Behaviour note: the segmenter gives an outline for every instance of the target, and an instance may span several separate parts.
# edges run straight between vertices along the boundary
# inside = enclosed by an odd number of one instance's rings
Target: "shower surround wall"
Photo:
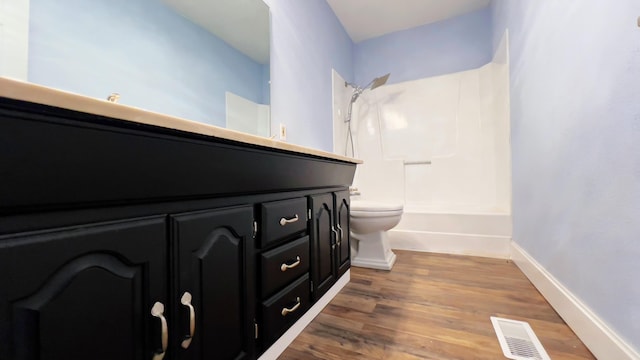
[[[358,167],[354,184],[361,191],[363,199],[403,203],[406,209],[401,222],[390,234],[392,248],[501,257],[508,258],[511,235],[511,222],[508,81],[508,68],[505,50],[499,49],[493,62],[478,69],[383,86],[371,92],[365,92],[355,105],[352,126],[356,157],[365,161]],[[343,120],[348,105],[347,94],[338,74],[334,74],[334,151],[344,154],[346,126]]]

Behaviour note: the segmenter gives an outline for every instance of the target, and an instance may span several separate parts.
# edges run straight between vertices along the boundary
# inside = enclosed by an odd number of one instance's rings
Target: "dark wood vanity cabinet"
[[[295,198],[261,204],[261,220],[258,233],[258,237],[262,246],[262,252],[260,258],[260,295],[261,303],[258,321],[261,325],[261,348],[265,349],[273,343],[311,307],[311,295],[309,271],[311,264],[310,247],[307,218],[308,211],[306,198],[302,196]]]
[[[0,288],[6,292],[0,298],[1,359],[152,359],[166,351],[167,358],[182,359],[252,359],[255,354],[254,336],[255,316],[254,285],[253,206],[200,211],[168,216],[171,235],[167,238],[167,216],[92,224],[33,233],[0,237]],[[174,275],[177,279],[173,290],[169,289]],[[173,256],[168,256],[168,249],[173,249]],[[164,335],[168,340],[167,344],[162,343]],[[169,258],[175,261],[170,267]]]
[[[0,98],[0,337],[0,360],[95,359],[256,359],[313,305],[349,267],[348,224],[348,191],[356,169],[353,163],[281,150],[15,100]]]
[[[174,267],[177,271],[177,282],[173,296],[176,312],[173,329],[175,349],[179,359],[249,359],[253,356],[254,342],[255,305],[254,300],[254,267],[253,224],[254,218],[252,205],[233,208],[208,210],[169,216],[174,247],[173,258],[175,262]]]
[[[338,230],[336,234],[337,238],[336,245],[336,254],[337,278],[341,277],[350,267],[350,215],[349,211],[350,207],[350,196],[348,191],[333,192],[334,202],[334,209],[336,229]]]
[[[0,359],[150,359],[152,354],[162,348],[161,338],[162,324],[159,317],[152,316],[151,311],[155,303],[161,304],[163,317],[167,314],[168,292],[167,234],[165,216],[82,225],[0,237]]]
[[[349,194],[348,190],[309,196],[311,245],[313,269],[312,273],[313,285],[313,298],[317,300],[324,295],[339,277],[343,275],[350,266],[349,201]]]
[[[313,299],[316,300],[323,296],[326,292],[336,281],[335,260],[335,238],[333,198],[331,193],[309,196],[309,206],[311,210],[310,226],[311,252],[313,267],[312,273],[313,289]]]

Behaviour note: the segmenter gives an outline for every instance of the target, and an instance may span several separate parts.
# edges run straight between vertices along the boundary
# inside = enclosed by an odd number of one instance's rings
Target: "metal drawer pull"
[[[162,351],[153,355],[153,360],[161,360],[164,358],[168,345],[168,327],[166,319],[163,315],[165,309],[164,305],[160,302],[156,302],[153,306],[151,310],[151,315],[160,319],[161,323],[161,341]]]
[[[195,333],[195,316],[196,318],[195,310],[191,303],[192,299],[192,295],[189,292],[185,292],[181,298],[181,304],[188,307],[190,315],[189,316],[189,333],[181,343],[182,348],[187,349],[190,345]]]
[[[293,223],[298,221],[299,219],[299,218],[298,214],[295,214],[295,216],[293,218],[287,219],[283,217],[281,218],[279,222],[281,226],[284,226],[289,223]]]
[[[338,245],[340,245],[344,235],[343,233],[343,229],[341,228],[340,224],[336,224],[337,227],[340,233],[340,240],[338,241]]]
[[[291,269],[296,267],[301,264],[301,260],[299,256],[296,256],[296,260],[295,262],[291,264],[287,264],[285,263],[281,264],[281,271],[284,272],[289,269]]]
[[[281,312],[282,316],[286,316],[286,315],[295,311],[300,307],[301,303],[301,301],[300,297],[296,297],[296,305],[290,308],[283,308]]]

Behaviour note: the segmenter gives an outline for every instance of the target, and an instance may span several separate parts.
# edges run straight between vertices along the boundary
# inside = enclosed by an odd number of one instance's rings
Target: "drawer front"
[[[303,238],[286,244],[264,253],[261,256],[261,292],[262,298],[266,298],[309,271],[309,236],[304,236]]]
[[[307,232],[307,223],[306,219],[307,209],[307,202],[306,198],[296,198],[287,200],[264,203],[261,206],[261,224],[262,228],[261,237],[261,246],[263,248],[276,243],[280,240]]]
[[[263,345],[265,349],[274,342],[310,308],[310,285],[308,273],[306,274],[289,286],[266,301],[262,303],[263,335]]]

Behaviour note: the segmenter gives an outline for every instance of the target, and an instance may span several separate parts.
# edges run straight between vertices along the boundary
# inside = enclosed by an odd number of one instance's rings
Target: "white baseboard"
[[[640,360],[640,354],[622,339],[611,329],[579,299],[576,297],[524,250],[514,242],[511,242],[511,258],[581,340],[598,359],[633,360]]]
[[[507,236],[447,233],[392,229],[387,233],[390,243],[392,249],[451,254],[461,255],[478,256],[505,259],[510,258],[510,247],[511,237]]]
[[[350,270],[347,271],[309,310],[293,325],[272,345],[260,356],[258,360],[274,360],[278,358],[295,339],[308,325],[341,290],[350,280]]]

